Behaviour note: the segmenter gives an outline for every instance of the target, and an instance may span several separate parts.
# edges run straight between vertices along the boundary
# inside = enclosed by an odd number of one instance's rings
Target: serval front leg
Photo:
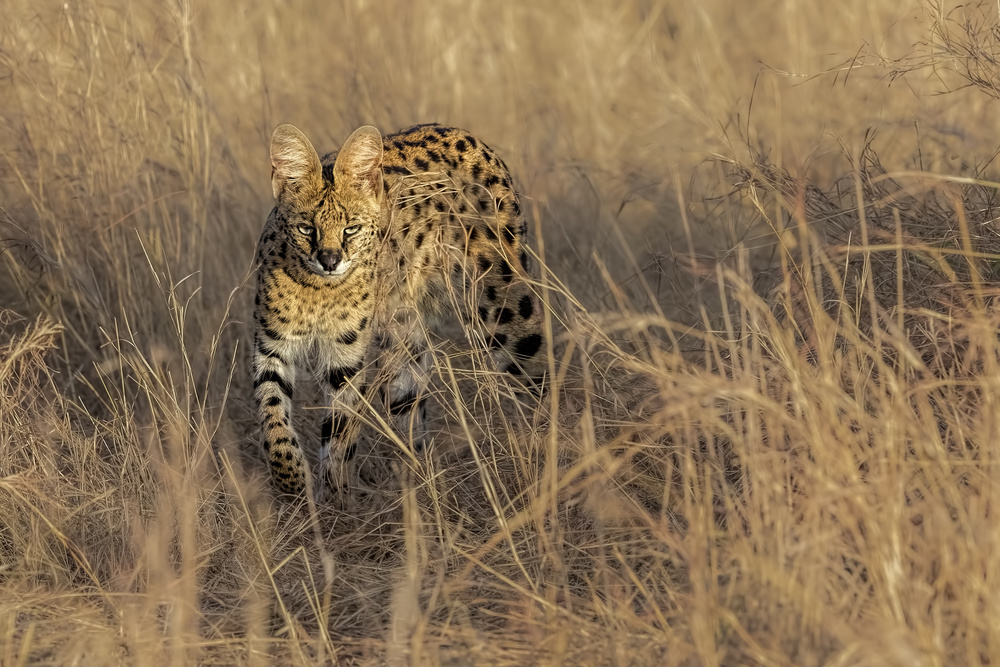
[[[291,422],[293,388],[296,374],[295,359],[295,345],[261,331],[255,337],[252,371],[256,409],[263,435],[263,444],[269,463],[273,483],[280,492],[300,496],[306,488],[308,472],[305,456],[299,444]]]
[[[394,373],[385,390],[386,407],[394,428],[404,444],[411,444],[414,453],[421,453],[427,445],[426,422],[426,405],[429,374],[433,359],[429,348],[424,327],[414,324],[408,327],[398,327],[392,333],[394,352],[403,356],[398,362]]]
[[[321,445],[319,455],[319,480],[315,492],[316,502],[325,502],[331,498],[331,493],[340,493],[345,499],[350,493],[350,485],[356,478],[352,465],[356,450],[356,441],[360,428],[360,423],[356,415],[364,390],[366,353],[371,335],[359,335],[355,337],[347,337],[349,344],[344,344],[345,337],[341,336],[336,347],[327,350],[320,367],[321,380],[330,412],[323,421],[321,429]]]

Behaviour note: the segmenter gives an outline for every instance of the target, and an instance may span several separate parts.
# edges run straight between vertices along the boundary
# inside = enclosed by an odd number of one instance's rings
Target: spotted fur
[[[298,368],[308,361],[324,389],[331,412],[324,420],[320,436],[320,478],[316,496],[348,486],[346,463],[352,456],[358,425],[349,415],[358,407],[368,365],[377,351],[401,344],[409,353],[385,388],[385,407],[405,441],[423,442],[424,392],[431,363],[425,331],[438,329],[456,310],[475,337],[487,341],[499,369],[537,379],[543,342],[540,304],[529,284],[529,257],[525,245],[525,223],[506,165],[486,144],[465,131],[434,125],[417,126],[383,138],[377,129],[367,125],[356,130],[338,151],[321,158],[300,130],[287,124],[276,127],[271,140],[272,184],[275,203],[256,249],[259,267],[255,312],[253,375],[256,405],[273,479],[280,492],[302,494],[309,475],[300,439],[291,423],[292,396]]]

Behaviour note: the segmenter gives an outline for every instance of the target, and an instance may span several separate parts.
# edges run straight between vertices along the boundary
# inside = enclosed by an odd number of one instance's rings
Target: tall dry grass
[[[986,665],[1000,658],[996,501],[998,350],[995,294],[1000,256],[994,227],[996,8],[866,2],[820,3],[647,2],[243,4],[8,1],[0,34],[0,527],[0,664],[281,664]],[[351,514],[275,500],[257,451],[246,359],[253,247],[269,205],[266,141],[274,124],[292,121],[329,149],[366,121],[387,129],[432,120],[467,127],[501,152],[527,196],[555,338],[549,391],[537,403],[513,395],[502,377],[475,368],[476,357],[442,342],[435,352],[434,455],[412,461],[390,444],[374,443],[365,475],[374,483]],[[306,432],[315,432],[316,411],[299,410]]]

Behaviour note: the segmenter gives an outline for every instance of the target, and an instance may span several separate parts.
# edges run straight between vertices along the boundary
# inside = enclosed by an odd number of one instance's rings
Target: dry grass
[[[0,585],[0,664],[160,664],[987,665],[1000,660],[1000,547],[997,543],[1000,245],[995,227],[995,87],[1000,78],[997,8],[900,7],[897,2],[785,3],[686,2],[416,3],[108,3],[8,1],[0,34]],[[247,352],[252,250],[268,208],[266,140],[274,124],[293,121],[328,149],[365,121],[390,129],[430,119],[467,127],[503,154],[527,196],[557,343],[549,355],[554,382],[539,403],[513,396],[504,378],[480,369],[476,357],[442,342],[436,355],[434,456],[413,461],[385,442],[372,448],[366,474],[376,483],[351,513],[275,500],[268,489],[250,409]],[[315,411],[303,411],[302,424],[315,433]]]

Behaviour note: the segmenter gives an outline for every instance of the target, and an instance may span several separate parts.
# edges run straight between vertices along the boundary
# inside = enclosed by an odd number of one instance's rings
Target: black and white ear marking
[[[378,128],[368,125],[359,128],[348,138],[338,154],[334,169],[334,183],[345,183],[357,189],[362,193],[378,199],[382,193],[383,140]]]
[[[293,197],[319,189],[322,184],[321,164],[318,154],[312,144],[300,130],[291,124],[283,124],[274,129],[272,136],[270,150],[272,169],[272,183],[273,195],[277,201],[289,196]]]

